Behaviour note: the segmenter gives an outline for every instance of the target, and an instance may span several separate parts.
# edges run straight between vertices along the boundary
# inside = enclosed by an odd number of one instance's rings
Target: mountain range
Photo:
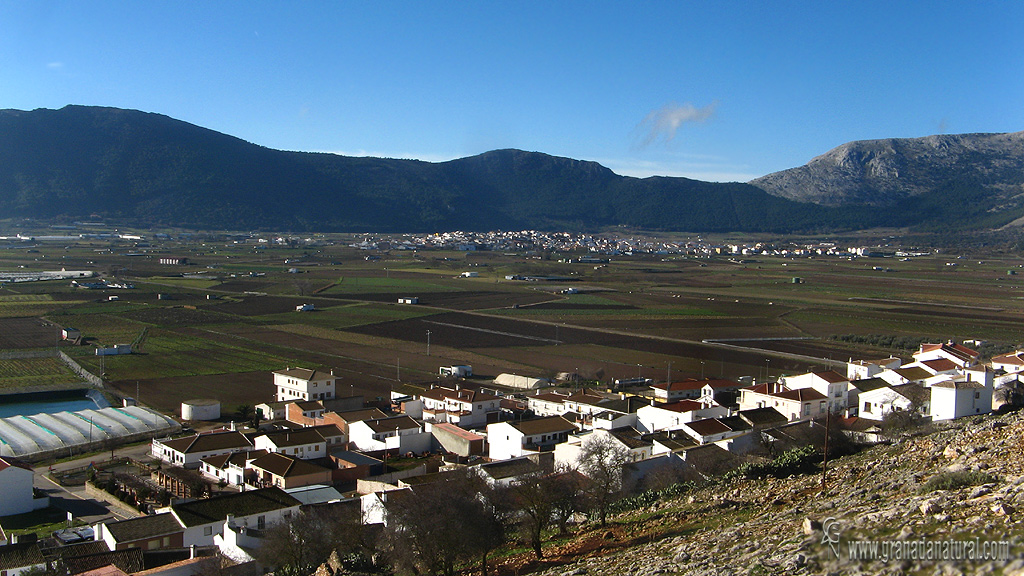
[[[167,225],[193,228],[403,232],[512,229],[591,230],[612,226],[698,232],[819,232],[884,227],[971,230],[999,228],[1024,218],[1024,133],[947,135],[847,143],[804,165],[743,183],[715,183],[668,177],[633,178],[618,175],[599,164],[519,150],[498,150],[442,163],[274,150],[158,114],[106,107],[68,106],[58,110],[0,110],[0,217],[68,221],[96,216],[143,225]]]

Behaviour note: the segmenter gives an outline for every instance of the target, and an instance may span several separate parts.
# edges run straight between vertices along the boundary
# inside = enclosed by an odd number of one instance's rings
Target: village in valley
[[[745,478],[776,463],[779,478],[816,472],[824,490],[829,460],[966,421],[1007,413],[1024,405],[1024,366],[1016,259],[1001,254],[969,257],[882,241],[869,244],[822,239],[792,241],[509,233],[297,238],[288,236],[141,234],[61,230],[61,234],[18,233],[3,238],[0,347],[4,404],[84,392],[94,406],[12,413],[0,419],[1,574],[151,575],[375,572],[513,570],[515,554],[539,561],[577,529],[605,525],[650,494],[687,493]],[[24,520],[55,508],[59,517],[43,533]],[[55,505],[76,498],[101,509],[78,515]]]

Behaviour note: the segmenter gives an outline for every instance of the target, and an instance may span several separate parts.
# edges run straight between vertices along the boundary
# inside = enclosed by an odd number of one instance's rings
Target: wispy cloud
[[[707,161],[700,162],[676,161],[663,162],[630,158],[603,158],[594,160],[620,175],[641,178],[657,176],[682,177],[699,180],[717,182],[747,182],[764,174],[751,172],[750,167],[746,165],[730,164],[725,158],[707,157]]]
[[[47,63],[46,67],[49,69],[54,70],[60,70],[64,68],[64,62],[54,61],[52,62]]]
[[[690,103],[681,104],[671,103],[649,113],[637,127],[640,137],[639,148],[645,148],[657,142],[668,143],[674,139],[679,128],[686,123],[705,121],[713,116],[718,105],[717,101],[703,107],[697,107]]]

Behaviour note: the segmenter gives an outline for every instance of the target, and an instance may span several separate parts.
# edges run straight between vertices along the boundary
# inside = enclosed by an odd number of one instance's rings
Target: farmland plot
[[[32,386],[73,384],[81,382],[81,378],[57,358],[33,358],[29,359],[0,359],[0,391],[9,392],[16,388]]]

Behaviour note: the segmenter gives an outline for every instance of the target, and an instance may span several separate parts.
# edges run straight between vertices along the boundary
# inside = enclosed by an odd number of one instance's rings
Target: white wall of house
[[[246,526],[250,528],[266,528],[278,522],[287,517],[297,514],[299,510],[299,504],[294,506],[245,516],[236,516],[201,525],[185,528],[183,538],[183,546],[188,547],[192,545],[201,546],[213,546],[215,542],[214,537],[219,534],[223,539],[225,525],[228,521],[235,526]]]
[[[975,387],[956,386],[956,387],[939,385],[931,387],[931,415],[933,420],[947,420],[987,413],[991,412],[992,398],[993,392],[992,387],[979,384]]]
[[[707,418],[715,418],[729,415],[729,409],[719,406],[715,406],[684,412],[678,412],[664,409],[657,404],[640,408],[637,412],[637,429],[642,432],[655,432],[667,430],[677,430],[685,423]]]
[[[848,395],[849,381],[830,382],[814,373],[807,373],[801,375],[786,377],[783,383],[791,390],[811,388],[828,398],[828,410],[833,413],[846,410],[848,403]]]
[[[33,491],[33,471],[12,465],[0,470],[0,516],[5,516],[30,512],[34,510]]]
[[[274,372],[274,384],[276,392],[276,401],[302,401],[331,399],[335,398],[335,379],[333,375],[328,375],[321,379],[309,380]]]
[[[155,457],[165,462],[182,467],[193,469],[199,468],[203,459],[214,456],[252,449],[249,445],[223,449],[200,452],[192,452],[184,453],[165,446],[156,439],[153,439],[151,447],[151,454]]]
[[[254,438],[254,449],[258,450],[263,449],[272,452],[290,455],[302,459],[310,459],[327,457],[326,442],[323,441],[294,445],[279,446],[275,441],[281,441],[279,437],[272,438],[266,435]]]
[[[487,429],[488,455],[492,460],[501,460],[523,456],[525,452],[524,447],[526,443],[524,434],[507,422],[488,424]]]
[[[908,410],[912,409],[912,402],[908,399],[897,393],[890,388],[881,388],[867,392],[864,392],[859,395],[858,417],[874,420],[881,420],[885,415],[894,410]]]
[[[428,432],[424,432],[417,428],[399,429],[376,432],[365,422],[354,422],[349,427],[349,440],[351,445],[358,450],[370,451],[383,450],[397,450],[401,453],[410,452],[423,452],[429,450],[432,444],[432,435]]]

